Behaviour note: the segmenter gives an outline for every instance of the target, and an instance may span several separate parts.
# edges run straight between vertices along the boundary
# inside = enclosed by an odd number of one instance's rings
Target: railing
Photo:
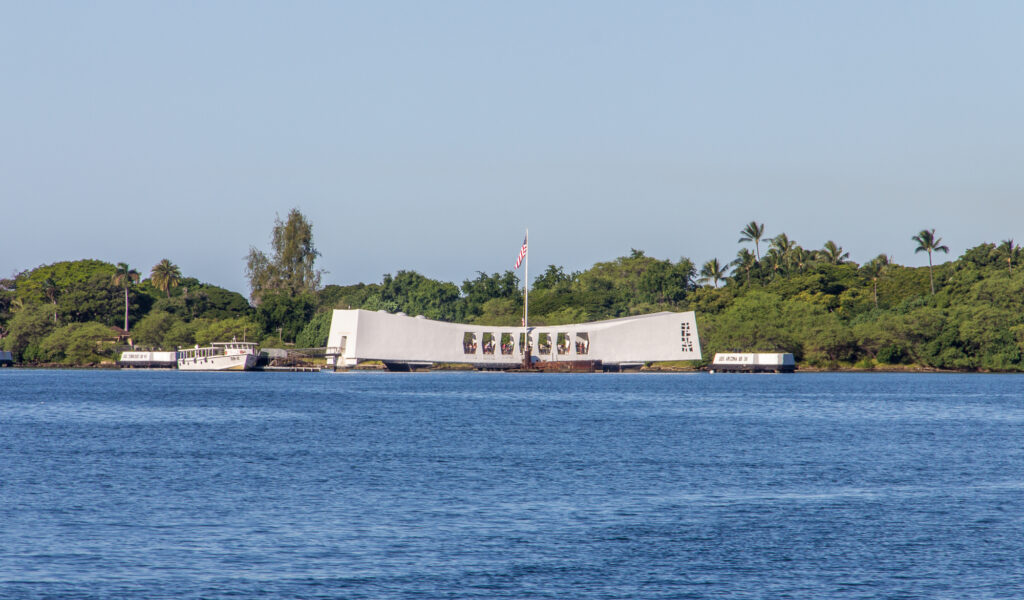
[[[314,365],[322,366],[322,362],[326,354],[327,348],[320,347],[318,348],[296,348],[274,349],[277,350],[284,350],[284,355],[279,355],[272,356],[267,359],[267,366],[272,367],[311,367]]]

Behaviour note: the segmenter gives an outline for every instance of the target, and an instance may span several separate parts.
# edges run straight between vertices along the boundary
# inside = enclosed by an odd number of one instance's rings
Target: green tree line
[[[686,256],[675,260],[652,258],[640,249],[582,271],[567,272],[562,266],[549,265],[530,283],[530,325],[559,325],[662,311],[696,310],[705,363],[719,351],[782,351],[794,353],[801,365],[828,368],[844,366],[1011,371],[1024,370],[1024,274],[1020,268],[1022,252],[1012,240],[976,245],[954,260],[935,265],[934,255],[949,252],[933,228],[908,236],[907,248],[929,255],[928,267],[898,266],[883,253],[861,265],[850,261],[848,251],[831,239],[818,248],[806,249],[783,232],[768,238],[764,225],[753,221],[740,229],[739,250],[731,262],[712,258],[699,267]],[[112,360],[129,337],[137,346],[168,349],[244,337],[266,345],[325,346],[332,308],[358,308],[422,315],[432,319],[512,327],[521,324],[523,291],[517,271],[477,273],[457,285],[405,269],[383,275],[381,282],[321,286],[311,223],[296,209],[274,223],[269,254],[252,247],[245,266],[250,280],[250,297],[187,277],[167,258],[143,273],[126,265],[87,260],[54,263],[0,281],[0,346],[15,353],[20,361],[86,364]]]

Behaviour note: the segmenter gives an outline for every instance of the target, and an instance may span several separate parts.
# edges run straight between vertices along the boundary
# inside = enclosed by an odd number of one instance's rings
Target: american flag
[[[524,237],[524,241],[521,248],[516,262],[515,269],[518,269],[523,261],[527,254],[528,241],[528,237]]]

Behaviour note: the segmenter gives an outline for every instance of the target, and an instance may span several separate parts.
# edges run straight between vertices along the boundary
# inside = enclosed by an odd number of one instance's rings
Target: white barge
[[[797,369],[793,353],[716,353],[709,369],[710,373],[723,372],[745,372],[792,373]]]
[[[177,367],[177,353],[173,351],[168,352],[154,351],[126,351],[121,354],[118,364],[123,368],[165,368],[172,369]]]

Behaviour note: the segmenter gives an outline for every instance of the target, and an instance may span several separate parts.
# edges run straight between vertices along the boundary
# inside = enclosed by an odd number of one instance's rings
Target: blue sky
[[[936,228],[954,256],[981,242],[1024,237],[1024,35],[1024,4],[1009,2],[587,2],[98,2],[2,2],[0,12],[0,276],[60,260],[88,258],[127,262],[145,273],[163,257],[179,264],[186,275],[247,293],[243,262],[250,245],[267,249],[274,218],[297,206],[312,221],[326,283],[374,282],[402,268],[453,281],[512,267],[526,226],[531,229],[531,275],[551,263],[578,270],[639,248],[658,258],[733,259],[741,227],[752,219],[764,222],[768,236],[784,232],[808,249],[833,239],[861,262],[883,252],[908,265],[928,264],[909,238],[923,228]]]

